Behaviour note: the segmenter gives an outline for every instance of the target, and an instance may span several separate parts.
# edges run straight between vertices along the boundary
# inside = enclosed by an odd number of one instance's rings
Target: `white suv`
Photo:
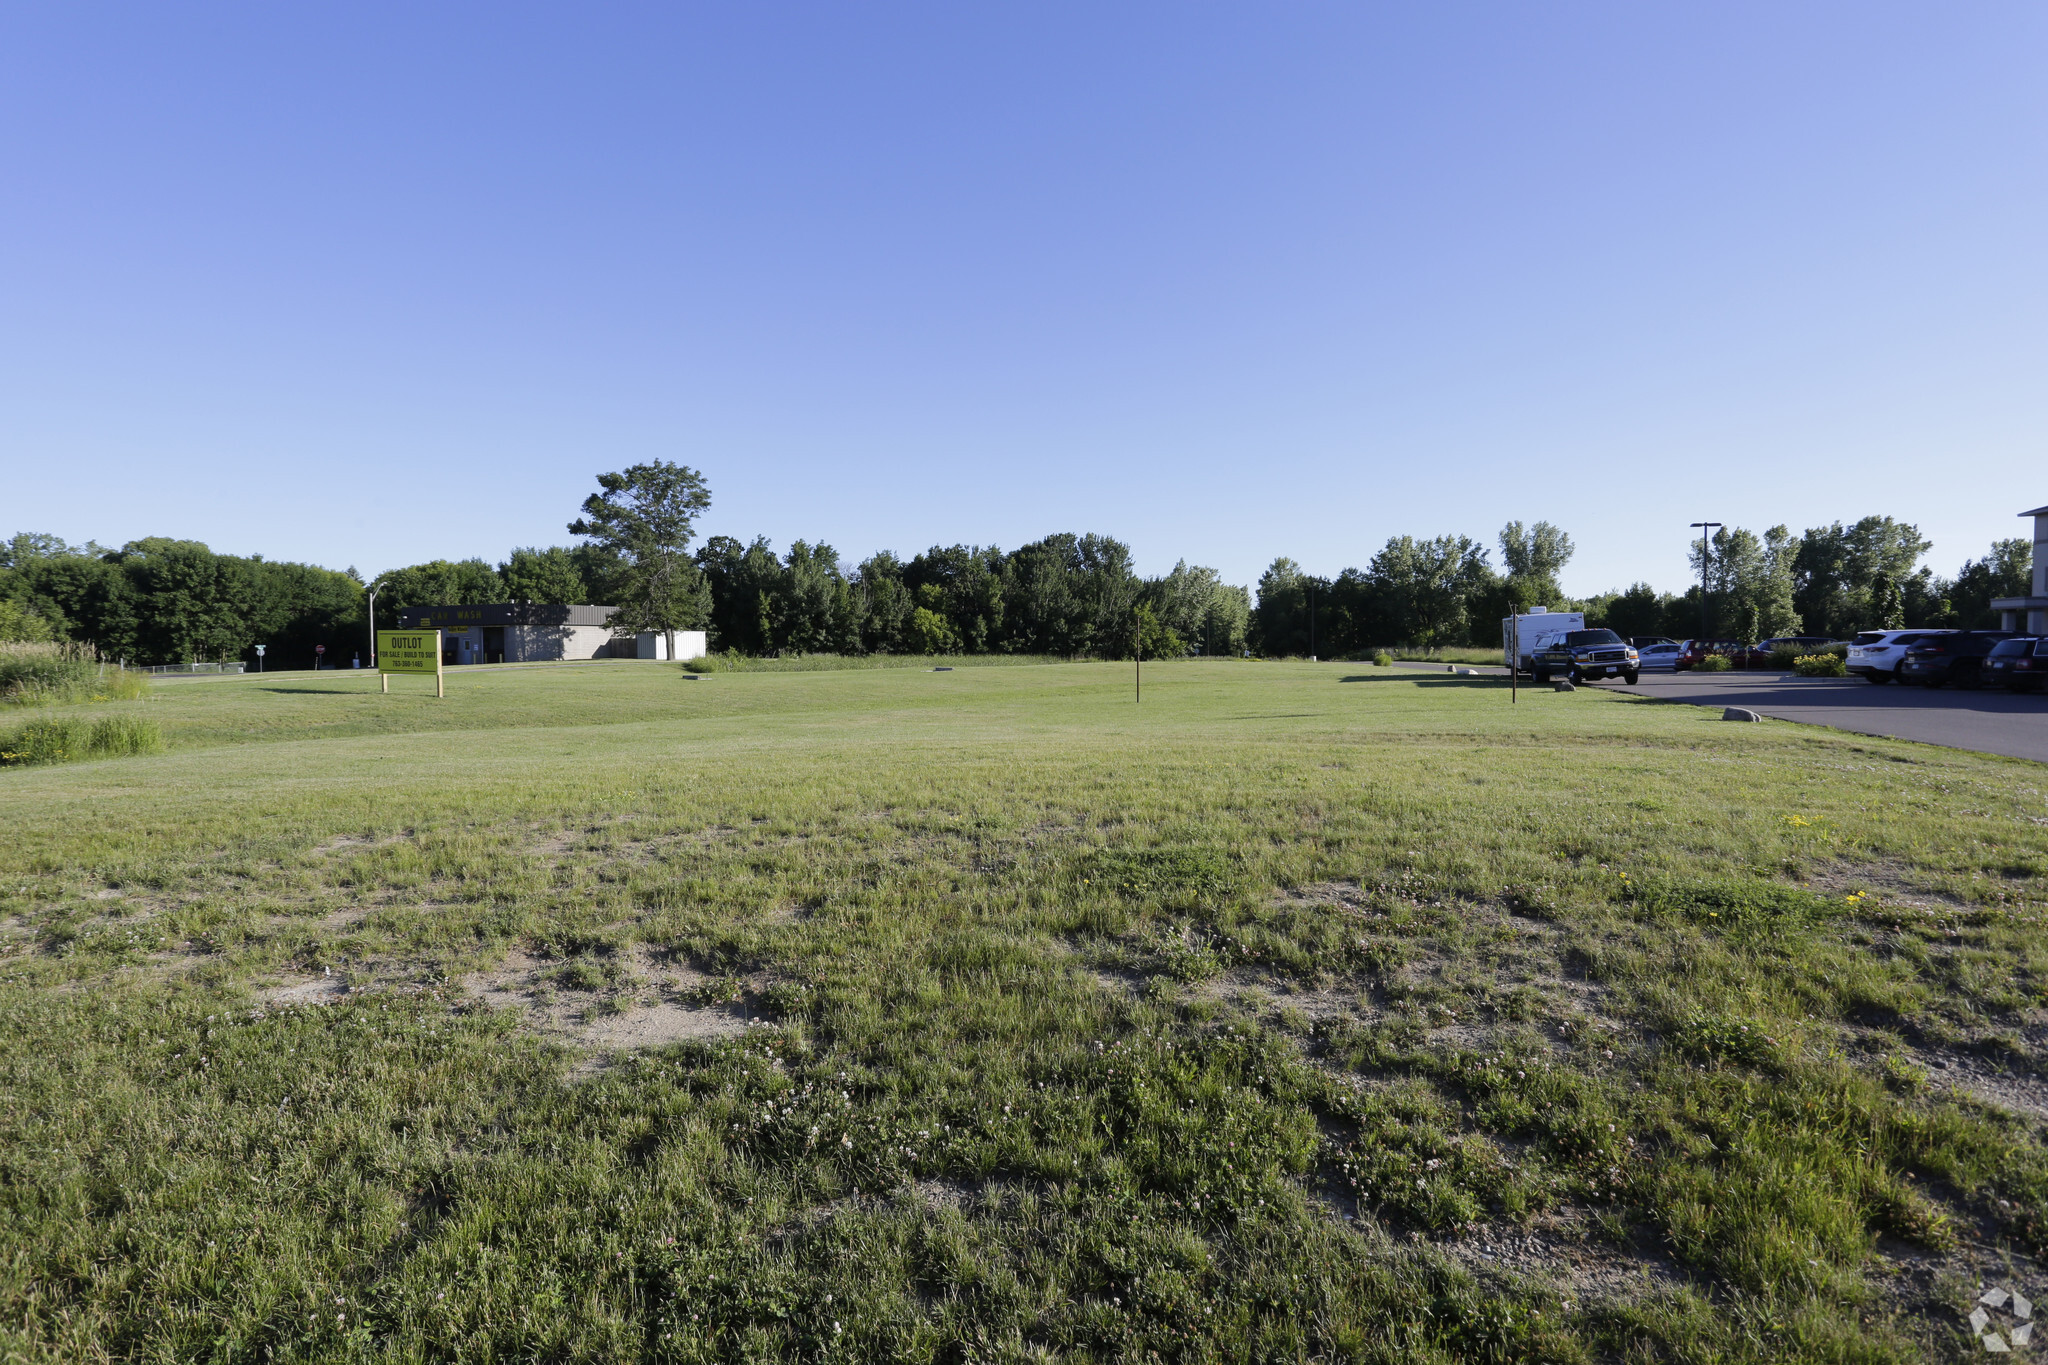
[[[1862,676],[1875,685],[1896,680],[1898,666],[1908,647],[1930,637],[1954,632],[1949,630],[1865,631],[1854,636],[1847,654],[1846,667],[1849,674]]]

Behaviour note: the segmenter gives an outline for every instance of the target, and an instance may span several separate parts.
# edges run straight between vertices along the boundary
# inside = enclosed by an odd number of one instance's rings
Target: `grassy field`
[[[2048,1083],[2048,786],[2038,765],[1777,724],[1721,725],[1714,713],[1589,690],[1508,697],[1504,682],[1330,663],[1149,665],[1139,707],[1127,665],[713,674],[645,664],[452,672],[444,702],[418,681],[326,674],[166,684],[134,708],[159,723],[168,753],[0,776],[0,1360],[843,1360],[1914,1361],[1982,1354],[1962,1316],[1988,1282],[2048,1301]]]

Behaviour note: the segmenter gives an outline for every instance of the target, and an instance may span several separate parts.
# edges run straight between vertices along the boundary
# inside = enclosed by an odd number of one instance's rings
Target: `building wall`
[[[611,637],[609,628],[602,625],[565,625],[561,626],[505,626],[505,658],[507,662],[527,662],[588,659],[606,657]]]
[[[706,631],[675,631],[677,658],[684,660],[701,658],[708,654],[708,636]],[[666,632],[640,632],[637,637],[637,657],[641,659],[664,659],[668,656]]]

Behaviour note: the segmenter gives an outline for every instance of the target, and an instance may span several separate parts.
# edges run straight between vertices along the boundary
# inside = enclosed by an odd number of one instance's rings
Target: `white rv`
[[[1532,671],[1531,654],[1543,638],[1563,632],[1585,629],[1584,613],[1578,612],[1549,612],[1540,608],[1531,613],[1503,618],[1503,664],[1510,669],[1525,672]]]

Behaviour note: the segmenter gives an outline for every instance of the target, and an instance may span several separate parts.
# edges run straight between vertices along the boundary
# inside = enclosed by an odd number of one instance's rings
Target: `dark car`
[[[1582,629],[1560,632],[1542,638],[1531,656],[1532,675],[1537,683],[1547,683],[1553,676],[1562,675],[1576,683],[1613,675],[1622,676],[1629,685],[1638,681],[1639,661],[1637,651],[1613,631],[1605,629]]]
[[[1993,647],[1980,666],[1981,682],[1988,687],[2004,687],[2014,691],[2040,690],[2048,676],[2048,637],[2021,636],[2003,640]]]
[[[1898,678],[1901,683],[1915,682],[1931,688],[1950,683],[1964,687],[1980,686],[1982,663],[1997,644],[2011,637],[2009,632],[1979,631],[1958,631],[1929,638],[1907,649],[1898,667]]]

